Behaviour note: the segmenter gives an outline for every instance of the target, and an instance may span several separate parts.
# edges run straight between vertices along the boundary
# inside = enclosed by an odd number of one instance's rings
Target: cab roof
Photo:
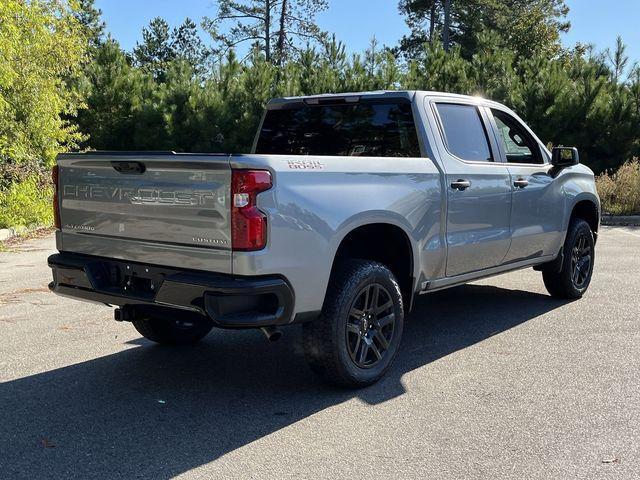
[[[285,104],[298,103],[303,102],[312,105],[317,104],[328,103],[333,100],[337,100],[356,103],[363,99],[370,100],[379,100],[404,99],[412,102],[416,96],[440,98],[461,99],[487,105],[499,105],[498,103],[476,96],[463,95],[451,93],[434,91],[404,90],[382,90],[378,91],[337,93],[330,93],[317,95],[285,97],[272,99],[266,107],[277,109]]]

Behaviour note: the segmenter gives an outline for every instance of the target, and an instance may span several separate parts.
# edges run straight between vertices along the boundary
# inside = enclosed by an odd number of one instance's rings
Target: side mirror
[[[579,154],[577,148],[573,147],[554,147],[552,151],[552,157],[551,164],[556,167],[561,168],[573,166],[579,164]]]

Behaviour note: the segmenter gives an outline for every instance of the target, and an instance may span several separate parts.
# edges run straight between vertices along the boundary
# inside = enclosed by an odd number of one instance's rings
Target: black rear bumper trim
[[[286,279],[277,276],[255,277],[243,277],[157,266],[93,256],[62,252],[49,256],[48,263],[53,271],[53,281],[48,285],[51,290],[59,295],[116,306],[150,306],[192,311],[211,318],[219,328],[253,328],[267,326],[285,325],[291,322],[295,298],[293,291]]]

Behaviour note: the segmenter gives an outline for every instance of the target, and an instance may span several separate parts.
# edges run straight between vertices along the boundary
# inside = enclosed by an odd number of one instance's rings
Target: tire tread
[[[590,226],[584,219],[578,218],[574,218],[570,223],[563,248],[564,256],[562,267],[559,273],[556,269],[554,261],[552,265],[542,269],[543,282],[548,292],[552,297],[560,299],[576,299],[581,298],[588,288],[589,282],[583,290],[579,290],[575,288],[571,279],[571,251],[576,237],[581,231],[586,229],[591,236],[591,241],[593,246],[593,233]],[[595,260],[595,250],[593,250],[592,257],[592,267]]]
[[[361,387],[374,383],[386,372],[391,363],[376,378],[363,382],[354,380],[343,367],[333,341],[337,322],[335,320],[341,314],[340,310],[361,281],[363,277],[369,275],[373,270],[383,273],[392,280],[399,297],[401,314],[403,314],[402,298],[400,294],[400,289],[395,278],[386,266],[380,263],[366,260],[350,259],[341,263],[330,280],[325,300],[321,314],[317,319],[304,325],[303,330],[303,343],[305,356],[309,366],[313,372],[318,374],[331,383],[345,387]]]

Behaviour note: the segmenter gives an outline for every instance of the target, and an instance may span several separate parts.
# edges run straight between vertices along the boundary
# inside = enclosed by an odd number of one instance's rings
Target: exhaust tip
[[[264,334],[269,342],[273,343],[277,341],[282,337],[282,333],[281,330],[280,330],[275,327],[262,327],[261,330]]]

